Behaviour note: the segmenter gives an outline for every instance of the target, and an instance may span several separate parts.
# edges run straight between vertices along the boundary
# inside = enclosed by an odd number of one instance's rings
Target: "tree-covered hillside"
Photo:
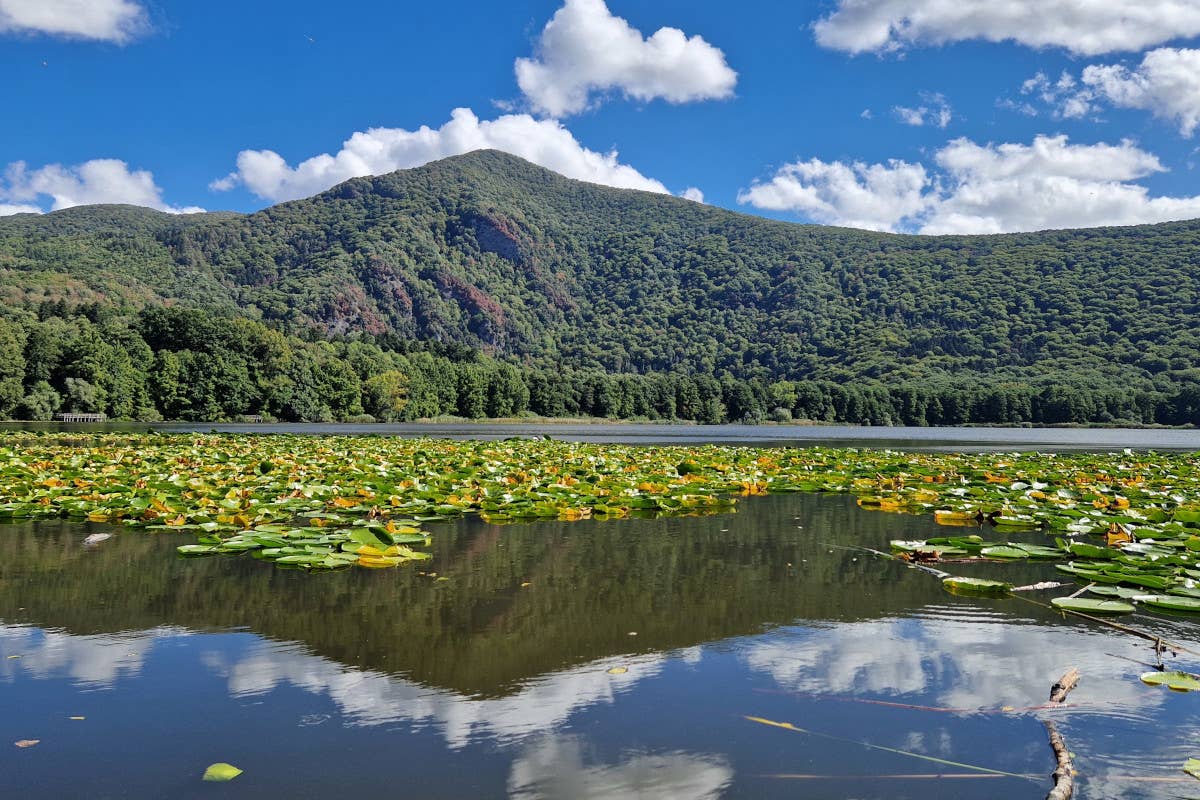
[[[256,320],[268,328],[307,340],[376,337],[467,346],[529,373],[559,369],[625,375],[644,382],[653,376],[703,377],[749,387],[740,398],[723,397],[729,416],[754,397],[761,412],[778,407],[805,413],[794,392],[819,392],[831,404],[831,384],[896,393],[905,386],[942,398],[1001,387],[1011,399],[995,421],[1036,418],[1034,397],[1083,398],[1068,419],[1117,417],[1147,422],[1179,415],[1147,411],[1148,397],[1173,398],[1199,382],[1200,222],[997,236],[914,237],[791,224],[742,215],[676,198],[580,183],[499,152],[483,151],[384,176],[352,180],[323,194],[249,215],[217,214],[174,216],[129,207],[90,207],[0,219],[0,293],[10,324],[28,327],[40,308],[42,318],[93,304],[128,322],[142,307],[173,303]],[[943,410],[909,417],[949,422],[982,416],[981,412]]]

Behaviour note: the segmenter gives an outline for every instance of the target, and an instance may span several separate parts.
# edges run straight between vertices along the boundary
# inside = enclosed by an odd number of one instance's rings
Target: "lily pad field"
[[[230,721],[253,695],[306,720],[341,718],[346,737],[300,746],[294,730],[281,738],[286,751],[312,746],[374,758],[353,730],[391,731],[398,746],[430,747],[427,728],[441,731],[435,762],[485,764],[470,786],[451,780],[446,797],[470,789],[484,796],[614,796],[650,786],[675,796],[846,796],[881,797],[1042,797],[1051,789],[1054,758],[1043,734],[1021,727],[1057,714],[1076,757],[1077,797],[1174,797],[1200,788],[1183,766],[1200,751],[1192,705],[1200,684],[1200,456],[1186,453],[920,453],[863,449],[587,444],[528,437],[486,442],[353,436],[13,433],[0,442],[0,701],[11,704],[17,788],[40,785],[35,760],[72,740],[38,716],[59,705],[79,687],[54,659],[34,670],[39,646],[135,648],[124,636],[206,643],[196,663],[229,677],[229,692],[213,705]],[[211,765],[234,794],[267,795],[268,754],[207,745],[183,784],[194,793]],[[1052,680],[1073,664],[1083,671],[1081,690],[1059,709],[1044,706]],[[311,675],[332,671],[367,687],[355,702]],[[639,733],[610,717],[617,705],[635,716],[657,707],[661,716]],[[713,729],[716,740],[701,743],[677,726]],[[116,670],[104,688],[148,679]],[[76,732],[96,717],[62,713]],[[288,682],[309,699],[275,697]],[[21,681],[47,689],[13,699]],[[146,783],[133,795],[164,792],[162,781]],[[353,757],[329,756],[342,767],[356,774]],[[453,734],[448,719],[475,719]],[[338,708],[312,709],[318,695]],[[134,672],[153,673],[149,657]]]

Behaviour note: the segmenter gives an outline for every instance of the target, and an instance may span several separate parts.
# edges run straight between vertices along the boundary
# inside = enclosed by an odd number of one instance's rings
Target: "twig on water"
[[[852,744],[867,748],[906,756],[934,763],[956,767],[990,775],[1031,780],[1036,779],[1035,776],[1024,775],[953,761],[895,748],[849,739],[798,727],[790,723],[773,721],[764,718],[746,715],[745,719],[759,724],[847,744]]]

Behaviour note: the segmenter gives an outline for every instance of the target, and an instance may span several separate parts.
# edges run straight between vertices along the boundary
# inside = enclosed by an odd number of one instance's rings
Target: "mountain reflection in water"
[[[733,516],[491,527],[473,518],[433,528],[436,579],[410,570],[304,575],[246,559],[176,560],[173,537],[123,532],[97,549],[84,549],[80,541],[99,526],[11,526],[0,530],[0,729],[11,740],[41,738],[38,747],[6,753],[0,792],[68,796],[86,781],[90,796],[188,796],[201,792],[197,777],[211,761],[231,761],[247,771],[228,790],[241,796],[325,796],[351,788],[366,796],[390,793],[399,777],[422,797],[764,797],[1042,797],[1052,761],[1037,715],[996,712],[1040,704],[1054,679],[1072,663],[1085,674],[1068,710],[1054,713],[1078,760],[1084,797],[1171,797],[1187,785],[1130,781],[1124,777],[1176,777],[1197,734],[1193,696],[1170,694],[1138,683],[1139,666],[1105,654],[1148,660],[1141,642],[1021,603],[950,597],[931,576],[840,547],[931,535],[929,520],[860,511],[850,498],[784,496],[744,502]],[[789,722],[830,735],[1023,774],[1037,780],[878,781],[870,775],[938,772],[938,765],[746,722],[746,715]],[[1136,623],[1179,642],[1196,640],[1190,621],[1139,615]],[[1054,574],[1044,563],[992,566],[1019,584]],[[867,700],[978,711],[950,713],[877,705]],[[841,776],[803,781],[768,777],[780,773]]]

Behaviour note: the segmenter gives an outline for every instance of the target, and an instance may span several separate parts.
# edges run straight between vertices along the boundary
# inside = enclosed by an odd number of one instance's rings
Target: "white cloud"
[[[961,138],[950,143],[935,156],[948,177],[948,192],[933,199],[930,212],[920,229],[924,233],[988,233],[1160,222],[1200,216],[1200,197],[1150,197],[1148,189],[1134,181],[1165,170],[1157,158],[1126,140],[1118,145],[1070,145],[1066,136],[1039,137],[1030,145],[1008,144],[982,146]]]
[[[921,93],[922,105],[916,107],[894,106],[893,112],[897,119],[904,124],[917,127],[929,125],[944,129],[948,126],[953,117],[952,108],[941,93]]]
[[[557,735],[546,737],[527,747],[513,763],[508,782],[508,797],[512,800],[539,800],[543,798],[575,798],[579,800],[620,797],[638,798],[651,796],[665,800],[716,800],[733,780],[733,771],[723,757],[676,752],[664,754],[636,754],[617,764],[588,764],[585,754],[585,741],[578,737]]]
[[[74,166],[51,164],[31,171],[24,162],[15,162],[9,165],[5,173],[5,180],[0,183],[0,201],[12,201],[29,207],[47,197],[52,201],[51,210],[58,210],[80,205],[99,204],[126,204],[148,207],[172,213],[192,213],[204,210],[196,207],[178,208],[170,206],[163,201],[161,189],[155,184],[152,173],[144,170],[131,171],[126,162],[114,159],[96,159]]]
[[[186,630],[169,627],[119,634],[75,635],[54,631],[18,626],[0,625],[0,655],[20,654],[21,658],[0,660],[0,681],[10,683],[26,675],[38,680],[69,679],[76,685],[94,689],[112,689],[120,678],[140,675],[148,656],[158,642],[188,635]]]
[[[1157,157],[1126,140],[1118,144],[1073,145],[1065,136],[1039,136],[1030,144],[978,144],[964,138],[951,141],[934,156],[937,168],[931,175],[923,165],[897,161],[871,165],[813,160],[784,166],[768,183],[757,184],[739,194],[739,201],[762,209],[803,213],[815,221],[864,228],[932,234],[961,233],[991,233],[1160,222],[1200,217],[1200,197],[1153,197],[1138,180],[1166,170]]]
[[[209,185],[220,192],[241,184],[261,198],[273,201],[291,200],[315,194],[351,178],[416,167],[438,159],[482,149],[498,149],[520,157],[571,178],[617,187],[669,193],[664,185],[619,162],[617,152],[601,153],[584,148],[564,126],[554,120],[537,120],[528,115],[506,115],[490,121],[481,121],[470,109],[460,108],[452,113],[451,120],[436,130],[423,125],[419,130],[375,128],[353,134],[335,155],[321,154],[292,167],[279,154],[269,150],[247,150],[239,153],[236,172]]]
[[[1086,103],[1102,100],[1115,107],[1148,110],[1158,117],[1169,120],[1178,125],[1181,135],[1191,137],[1200,125],[1200,50],[1188,49],[1160,48],[1146,54],[1139,66],[1133,69],[1120,65],[1091,65],[1082,72],[1081,82],[1089,89],[1075,97]]]
[[[738,201],[766,210],[802,212],[817,222],[878,230],[893,230],[904,219],[921,213],[927,205],[926,195],[929,179],[924,166],[894,160],[885,165],[877,164],[826,162],[814,159],[783,166],[769,182],[757,184],[739,194]]]
[[[1062,654],[1067,651],[1090,679],[1072,695],[1072,703],[1104,702],[1110,707],[1142,709],[1164,702],[1163,693],[1149,694],[1129,676],[1131,667],[1107,656],[1094,643],[1094,634],[1061,627],[1016,625],[985,610],[955,606],[956,619],[880,619],[821,628],[791,628],[747,647],[740,655],[749,668],[770,675],[782,689],[809,693],[895,697],[912,696],[914,702],[932,702],[944,707],[973,710],[1006,706],[1021,708],[1043,703],[1046,690],[1063,671]]]
[[[695,187],[688,187],[679,196],[683,198],[694,202],[701,203],[705,203],[705,196],[703,191]]]
[[[580,112],[588,108],[593,92],[621,91],[627,97],[644,102],[660,98],[675,103],[731,97],[738,76],[727,64],[723,52],[698,36],[689,37],[677,28],[663,27],[647,39],[624,19],[613,15],[603,0],[568,0],[546,25],[538,45],[536,58],[519,58],[514,65],[518,84],[536,111],[556,118]]]
[[[818,21],[814,27],[817,40],[824,47],[854,53],[897,50],[910,45],[938,45],[958,41],[980,39],[995,42],[1010,40],[1032,47],[1061,47],[1078,54],[1093,55],[1118,51],[1137,51],[1177,38],[1200,35],[1200,4],[1192,0],[1086,0],[918,0],[840,0],[834,12]]]
[[[36,206],[30,205],[0,203],[0,217],[26,213],[38,214],[42,213],[42,209]]]
[[[148,29],[148,16],[140,4],[131,0],[0,0],[0,33],[38,34],[123,43],[130,41]]]

